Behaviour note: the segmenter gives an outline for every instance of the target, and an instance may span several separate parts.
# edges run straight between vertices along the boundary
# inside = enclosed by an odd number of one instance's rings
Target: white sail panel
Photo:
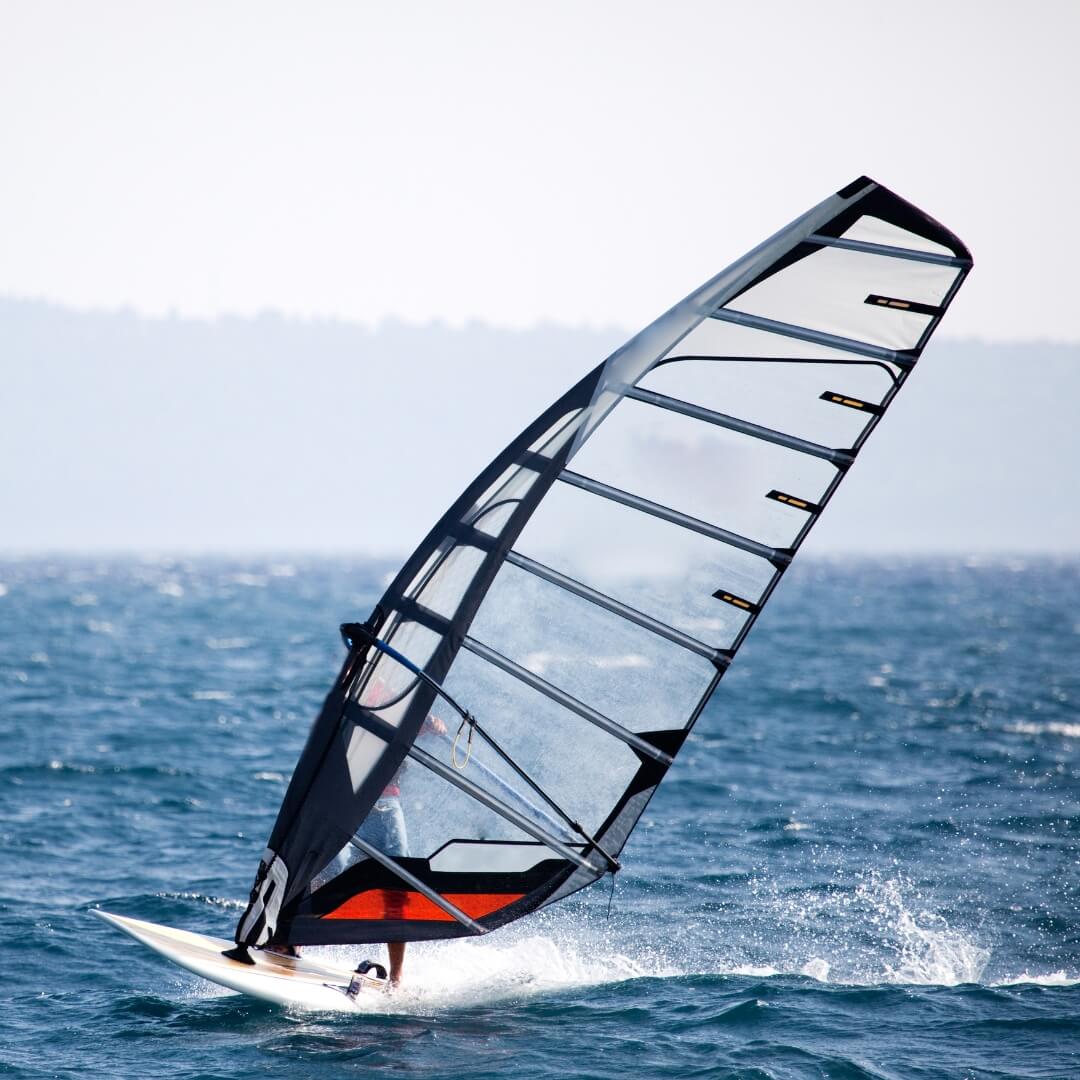
[[[898,351],[915,348],[960,272],[955,267],[838,248],[826,247],[769,277],[725,305],[723,309],[755,315]],[[882,296],[909,307],[895,307],[866,301],[872,296]]]
[[[872,215],[862,215],[857,218],[852,225],[841,233],[842,238],[885,246],[936,254],[946,257],[953,257],[957,253],[947,245],[928,238]]]

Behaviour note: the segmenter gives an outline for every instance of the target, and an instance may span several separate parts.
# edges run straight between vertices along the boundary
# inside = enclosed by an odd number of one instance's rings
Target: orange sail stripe
[[[402,890],[372,889],[357,894],[323,917],[324,919],[453,921],[453,917],[418,892]],[[498,910],[522,898],[523,893],[477,893],[457,894],[444,894],[444,899],[472,918],[478,918]]]

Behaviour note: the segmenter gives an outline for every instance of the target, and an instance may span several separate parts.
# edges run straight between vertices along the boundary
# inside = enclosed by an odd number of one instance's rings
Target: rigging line
[[[472,756],[473,734],[476,729],[475,723],[469,725],[464,759],[458,761],[458,742],[467,722],[463,719],[459,725],[451,746],[451,762],[454,767],[462,771],[466,769]]]
[[[403,867],[394,859],[360,838],[351,835],[348,842],[353,846],[388,869],[395,875],[475,934],[482,935],[488,931],[433,889]]]

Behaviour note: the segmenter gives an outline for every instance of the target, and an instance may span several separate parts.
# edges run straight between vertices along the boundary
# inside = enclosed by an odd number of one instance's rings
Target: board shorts
[[[374,805],[363,823],[356,833],[358,838],[370,844],[386,855],[396,857],[409,857],[407,832],[400,797],[383,795]]]

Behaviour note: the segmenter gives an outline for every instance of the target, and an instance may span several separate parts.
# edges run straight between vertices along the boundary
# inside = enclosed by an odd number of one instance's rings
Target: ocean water
[[[229,937],[301,743],[342,657],[336,624],[368,613],[389,567],[360,561],[230,560],[7,560],[0,572],[0,1077],[324,1077],[383,1072],[414,1077],[1027,1077],[1080,1076],[1080,563],[1043,560],[815,561],[792,568],[631,840],[613,893],[605,884],[482,940],[410,947],[406,986],[362,1015],[298,1013],[233,995],[170,966],[88,914],[95,907]]]

